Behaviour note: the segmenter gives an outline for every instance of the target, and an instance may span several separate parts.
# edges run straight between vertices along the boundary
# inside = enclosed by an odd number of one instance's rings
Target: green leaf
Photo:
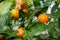
[[[13,0],[3,0],[6,1],[15,1]]]
[[[34,22],[30,24],[27,28],[27,30],[24,36],[24,39],[28,38],[26,39],[30,40],[36,40],[32,38],[34,37],[32,36],[38,36],[39,35],[48,28],[47,26],[38,22]]]
[[[33,40],[33,35],[32,37],[29,31],[26,31],[23,39],[26,40],[26,39],[31,40]]]
[[[41,6],[40,1],[41,0],[33,0],[33,1],[35,8],[37,8]]]
[[[55,14],[55,15],[58,19],[60,16],[60,10],[58,10]]]
[[[55,23],[51,22],[48,26],[49,27],[48,30],[50,36],[54,38],[58,38],[60,36],[58,34],[60,33],[56,30],[57,28],[56,26],[55,28]],[[57,35],[56,36],[56,34],[57,34]]]
[[[8,19],[8,14],[1,16],[0,19],[0,27],[3,27],[6,23],[7,17]]]
[[[46,0],[46,2],[43,2],[43,6],[49,6],[49,5],[52,0]]]
[[[0,25],[2,33],[6,32],[7,30],[11,30],[12,32],[10,25],[8,25],[10,21],[11,17],[12,16],[8,13],[9,14],[4,14],[4,15],[0,17],[1,18],[0,21],[1,24]]]
[[[55,12],[58,7],[58,4],[55,5],[55,7],[54,5],[51,11],[53,15],[54,11]]]
[[[58,25],[60,29],[60,18],[58,18]]]
[[[8,35],[7,39],[12,37],[16,37],[17,31],[10,30],[10,31],[9,35],[7,31],[6,35],[7,33],[9,36]]]
[[[28,5],[33,5],[33,0],[27,0],[29,1],[25,0],[26,1]]]
[[[32,36],[35,35],[39,35],[40,34],[48,28],[47,26],[38,22],[36,22],[31,25],[27,27],[30,27],[30,32]]]
[[[16,38],[13,40],[23,40],[20,38]]]
[[[42,12],[46,12],[48,8],[48,6],[41,8],[41,10]]]
[[[0,4],[0,15],[6,14],[9,10],[12,4],[12,1],[5,1],[1,3]]]

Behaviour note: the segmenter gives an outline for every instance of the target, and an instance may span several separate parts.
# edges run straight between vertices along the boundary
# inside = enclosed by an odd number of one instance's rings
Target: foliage
[[[10,12],[12,8],[15,8],[16,4],[15,6],[15,1],[13,0],[5,0],[1,2],[0,3],[0,35],[3,35],[3,39],[6,40],[59,40],[60,36],[60,8],[58,8],[60,1],[60,0],[53,0],[53,2],[55,2],[55,4],[51,9],[51,13],[50,14],[46,13],[50,5],[51,5],[52,1],[52,0],[45,0],[47,1],[43,0],[27,0],[29,1],[25,0],[25,1],[27,4],[27,8],[29,12],[28,14],[30,15],[24,14],[23,10],[22,12],[21,10],[19,13],[19,19],[17,20],[13,19],[11,13]],[[39,14],[42,14],[40,13],[45,13],[49,16],[49,22],[46,24],[44,24],[38,21],[37,18]],[[23,37],[24,38],[20,38],[16,37],[17,30],[16,32],[17,25],[19,27],[23,27],[25,29],[25,33]],[[46,37],[46,38],[43,37],[43,38],[40,37],[42,34],[42,32],[46,31],[47,29],[48,31],[47,30],[49,36],[47,37],[46,36],[47,36],[44,32],[43,36],[44,35],[46,35],[45,37]],[[13,28],[15,27],[16,27],[14,31]],[[36,20],[35,18],[36,16]],[[50,10],[50,9],[49,8],[49,10]],[[34,21],[33,22],[33,20],[34,20]]]

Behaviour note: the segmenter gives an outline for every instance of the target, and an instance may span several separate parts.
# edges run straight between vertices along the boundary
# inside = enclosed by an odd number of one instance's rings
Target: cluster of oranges
[[[16,5],[15,9],[12,9],[11,12],[13,16],[14,19],[18,19],[19,17],[19,10],[21,10],[26,14],[28,14],[28,9],[26,7],[26,2],[23,1],[25,0],[15,0]],[[49,19],[48,15],[47,15],[44,13],[40,14],[38,17],[38,21],[45,24],[47,23]]]
[[[26,2],[25,2],[22,0],[15,0],[16,5],[15,9],[13,9],[11,10],[11,14],[12,14],[14,19],[18,19],[19,17],[19,10],[23,11],[25,14],[28,14],[28,10],[26,6],[27,5]]]
[[[18,0],[15,0],[16,4],[16,8],[11,10],[11,12],[13,16],[14,19],[18,19],[19,17],[19,10],[23,11],[25,14],[28,14],[28,9],[26,8],[26,4],[23,0],[19,0],[19,3]],[[47,23],[49,19],[48,15],[47,15],[44,13],[43,13],[39,15],[37,19],[38,21],[44,24],[46,24]],[[23,37],[25,32],[26,31],[22,28],[18,28],[17,31],[19,32],[15,35],[18,37]],[[19,5],[19,6],[18,7],[18,5]]]
[[[44,24],[46,24],[49,20],[49,18],[47,14],[43,13],[38,16],[38,21]],[[25,32],[26,31],[22,28],[18,28],[17,31],[18,29],[18,33],[15,35],[18,37],[23,37]]]
[[[19,19],[19,12],[20,10],[24,12],[26,14],[28,14],[28,9],[26,7],[26,3],[22,0],[15,0],[16,5],[15,9],[13,9],[12,8],[11,13],[14,19]],[[24,28],[18,28],[17,31],[19,32],[15,35],[18,37],[23,37],[25,32]]]
[[[40,14],[38,17],[38,21],[44,24],[46,24],[47,23],[49,19],[48,15],[47,15],[44,13]],[[19,28],[17,29],[18,33],[17,32],[16,36],[21,38],[22,37],[24,36],[25,32],[24,28]]]

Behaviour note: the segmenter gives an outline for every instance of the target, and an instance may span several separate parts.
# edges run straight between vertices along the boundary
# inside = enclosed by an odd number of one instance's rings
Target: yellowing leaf
[[[60,0],[54,0],[55,2],[60,3]]]
[[[2,15],[8,12],[12,4],[13,3],[9,1],[5,1],[1,3],[0,4],[0,15]]]

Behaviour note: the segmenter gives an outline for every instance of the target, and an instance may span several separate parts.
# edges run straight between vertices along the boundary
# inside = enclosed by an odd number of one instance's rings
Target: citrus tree
[[[60,38],[60,0],[0,0],[0,40],[59,40]]]

